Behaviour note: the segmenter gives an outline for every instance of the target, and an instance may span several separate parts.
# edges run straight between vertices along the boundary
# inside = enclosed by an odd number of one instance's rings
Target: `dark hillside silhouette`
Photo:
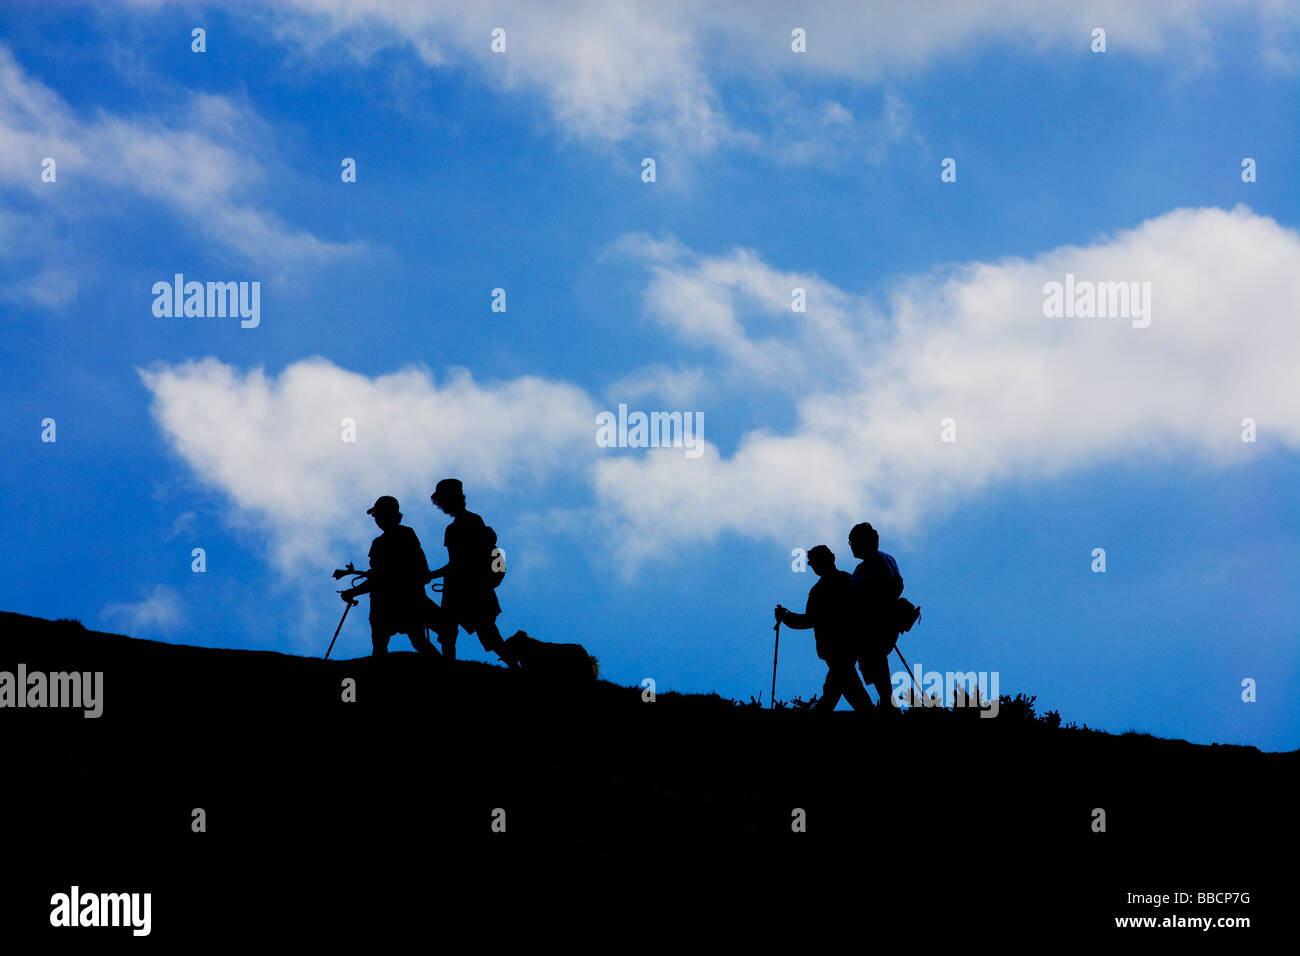
[[[598,680],[579,695],[497,665],[457,661],[453,680],[437,658],[406,652],[349,660],[179,646],[84,630],[78,625],[0,612],[0,670],[103,670],[103,715],[89,720],[76,711],[21,709],[0,713],[5,736],[6,857],[25,860],[33,897],[110,873],[118,886],[125,867],[162,893],[155,903],[158,926],[210,919],[212,900],[196,891],[232,894],[239,908],[306,907],[326,919],[331,900],[302,900],[284,874],[319,865],[324,883],[337,871],[350,887],[371,871],[379,894],[395,854],[427,877],[427,883],[389,887],[395,897],[442,909],[464,899],[497,913],[504,893],[562,892],[551,864],[605,869],[619,906],[710,881],[791,902],[832,859],[891,860],[896,885],[844,884],[864,905],[925,898],[931,880],[976,907],[997,899],[1002,920],[1023,905],[1026,921],[1064,913],[1118,914],[1117,888],[1173,879],[1237,888],[1251,883],[1264,847],[1295,846],[1294,790],[1300,756],[1075,729],[1036,716],[1031,697],[1007,698],[997,719],[971,719],[965,712],[920,708],[884,725],[867,714],[771,710],[710,695],[663,693],[647,704],[640,689]],[[191,833],[191,810],[205,809],[208,833]],[[1107,833],[1091,832],[1094,807],[1106,808]],[[507,833],[490,832],[494,807],[506,810]],[[794,809],[806,812],[807,833],[790,832]],[[1041,886],[1034,874],[1049,864],[1058,882]],[[344,679],[356,681],[356,702],[340,699]]]

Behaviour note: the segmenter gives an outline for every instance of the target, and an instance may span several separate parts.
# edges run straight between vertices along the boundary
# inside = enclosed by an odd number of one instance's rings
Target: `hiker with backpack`
[[[777,621],[793,629],[814,629],[817,656],[829,665],[822,695],[814,706],[814,710],[834,710],[842,695],[856,711],[872,710],[874,706],[855,669],[856,631],[858,624],[857,596],[850,575],[836,567],[834,554],[824,545],[817,545],[807,552],[808,564],[818,576],[809,593],[805,613],[799,614],[777,605],[774,612]]]
[[[372,656],[387,655],[389,639],[397,633],[407,634],[416,650],[422,653],[437,654],[425,632],[430,602],[424,589],[432,577],[425,554],[414,530],[401,524],[402,516],[398,502],[393,496],[383,495],[366,513],[371,515],[382,533],[374,539],[369,553],[370,569],[360,584],[340,592],[342,599],[351,606],[357,596],[368,593],[371,599],[370,620],[372,635]]]
[[[468,511],[462,483],[453,477],[439,480],[431,497],[433,504],[454,519],[446,528],[444,544],[448,552],[448,563],[430,574],[433,579],[443,578],[443,600],[436,628],[444,657],[453,661],[459,628],[477,635],[485,651],[494,652],[510,666],[496,620],[502,611],[494,590],[504,575],[503,563],[496,545],[496,536],[479,515]]]
[[[900,714],[892,701],[892,684],[887,656],[893,649],[900,633],[898,621],[898,602],[903,590],[903,578],[893,557],[879,550],[879,534],[870,524],[865,522],[854,525],[849,534],[849,545],[854,557],[860,559],[851,579],[857,591],[859,626],[857,657],[864,681],[873,684],[879,697],[877,708],[881,713]]]

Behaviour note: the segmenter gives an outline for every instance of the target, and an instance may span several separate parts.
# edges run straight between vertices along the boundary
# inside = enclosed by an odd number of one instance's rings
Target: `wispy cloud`
[[[1300,395],[1293,385],[1300,354],[1293,304],[1300,299],[1300,236],[1242,207],[1176,210],[1084,247],[1066,246],[1024,259],[967,263],[898,282],[883,309],[816,276],[782,271],[747,249],[702,256],[673,241],[627,236],[617,248],[644,263],[646,312],[674,337],[693,346],[710,387],[759,398],[787,395],[797,422],[785,435],[750,421],[730,456],[708,443],[703,457],[687,459],[679,450],[609,453],[594,446],[594,400],[574,385],[532,378],[482,386],[463,374],[440,384],[417,368],[371,379],[318,359],[293,364],[277,378],[237,370],[214,359],[146,371],[157,420],[174,449],[200,476],[229,495],[237,514],[263,523],[283,567],[326,552],[340,525],[363,535],[357,504],[380,491],[425,497],[434,475],[456,473],[493,490],[559,475],[590,490],[592,518],[627,565],[726,532],[786,542],[837,533],[863,517],[902,532],[1006,480],[1032,481],[1074,469],[1158,458],[1227,467],[1261,448],[1300,447]],[[1151,282],[1151,325],[1135,329],[1128,319],[1045,318],[1043,286],[1069,272],[1096,281]],[[665,401],[689,395],[706,380],[688,369],[655,366],[631,371],[621,386]],[[1242,444],[1239,425],[1246,416],[1258,422],[1259,446]],[[808,313],[790,312],[790,288],[808,289]],[[358,443],[340,442],[343,417],[357,420]],[[956,442],[942,442],[942,421],[955,420]]]
[[[49,310],[57,310],[75,301],[78,293],[79,283],[74,273],[68,269],[51,266],[43,269],[37,274],[6,289],[0,290],[0,294],[11,301],[30,302]]]
[[[662,364],[655,364],[635,370],[612,383],[604,392],[612,403],[638,401],[647,398],[665,402],[669,408],[682,408],[695,405],[704,389],[706,382],[706,371],[700,367],[672,367]]]
[[[722,371],[742,371],[730,381],[762,384],[780,375],[806,391],[797,401],[798,425],[787,435],[753,427],[726,458],[713,445],[695,461],[664,453],[601,460],[596,468],[599,505],[628,560],[729,531],[790,542],[837,533],[863,517],[900,532],[951,509],[997,481],[1029,480],[1110,462],[1168,458],[1222,467],[1247,459],[1255,447],[1241,442],[1241,419],[1257,420],[1261,447],[1300,447],[1300,395],[1294,384],[1300,349],[1294,305],[1300,298],[1300,235],[1242,208],[1176,210],[1086,247],[1060,247],[1026,261],[975,262],[902,282],[893,292],[883,327],[864,299],[823,284],[806,317],[789,314],[789,289],[812,280],[772,268],[746,249],[715,257],[696,256],[670,243],[629,239],[624,249],[641,248],[651,277],[644,292],[647,312],[681,340],[710,348]],[[1134,328],[1127,318],[1045,318],[1043,286],[1070,273],[1096,281],[1150,281],[1153,317],[1149,328]],[[954,419],[957,441],[942,442],[941,422]],[[784,322],[771,324],[770,314],[783,305]]]
[[[172,634],[183,624],[185,617],[180,597],[175,590],[164,585],[154,585],[142,600],[132,603],[118,603],[105,606],[100,615],[105,622],[131,636]]]
[[[99,112],[92,117],[80,117],[58,93],[28,75],[7,47],[0,43],[0,188],[12,190],[10,198],[25,193],[38,204],[55,190],[71,190],[78,201],[41,205],[38,219],[48,235],[51,219],[82,229],[122,198],[155,200],[204,239],[240,262],[275,269],[296,265],[319,265],[360,250],[359,244],[334,242],[290,226],[266,209],[266,169],[258,157],[265,153],[266,128],[246,105],[206,93],[187,96],[183,106],[147,118]],[[32,264],[37,274],[20,282],[9,293],[52,308],[67,302],[77,290],[65,272]],[[47,156],[55,161],[57,180],[53,184],[41,181],[42,163]]]
[[[795,82],[827,80],[879,85],[910,77],[952,56],[998,46],[1038,54],[1087,53],[1092,28],[1105,27],[1116,50],[1147,56],[1176,56],[1184,61],[1211,62],[1217,24],[1239,22],[1242,7],[1219,0],[1153,0],[1143,4],[1106,0],[1083,5],[1045,4],[1037,0],[988,0],[979,4],[924,0],[903,4],[816,3],[795,8],[775,0],[700,4],[683,0],[607,3],[566,0],[543,4],[482,0],[419,4],[372,0],[284,0],[276,5],[249,8],[279,38],[318,59],[329,48],[351,61],[367,61],[394,44],[408,45],[430,68],[470,67],[502,92],[539,94],[559,131],[590,143],[648,145],[694,157],[722,148],[775,149],[780,162],[821,162],[840,136],[860,147],[864,133],[878,144],[888,142],[905,116],[898,98],[869,123],[832,101],[802,101],[783,91]],[[1258,25],[1262,58],[1283,65],[1291,60],[1284,38],[1294,38],[1295,16],[1279,2],[1245,12]],[[724,94],[729,79],[744,76],[751,94],[772,103],[733,102]],[[806,54],[791,51],[791,31],[806,31]],[[491,52],[492,30],[506,30],[506,52]],[[748,121],[757,113],[770,113],[765,129]],[[137,0],[137,6],[160,6],[168,0]]]
[[[595,406],[580,388],[531,376],[484,386],[462,371],[438,384],[426,370],[412,368],[372,378],[343,369],[322,358],[297,361],[275,377],[258,370],[243,372],[212,358],[175,365],[161,365],[140,374],[153,397],[154,415],[167,440],[199,477],[229,496],[237,523],[254,524],[272,545],[273,556],[284,572],[328,567],[339,542],[361,543],[374,531],[363,511],[380,494],[393,494],[408,508],[430,509],[428,497],[437,478],[456,474],[471,488],[526,494],[552,475],[581,472],[594,454]],[[355,442],[345,440],[345,418],[354,423]]]

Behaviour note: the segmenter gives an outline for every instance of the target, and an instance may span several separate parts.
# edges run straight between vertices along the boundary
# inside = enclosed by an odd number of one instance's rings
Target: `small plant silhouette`
[[[980,724],[979,717],[988,715],[988,704],[977,686],[969,691],[955,687],[950,707],[936,692],[923,694],[914,687],[907,688],[898,695],[903,716],[919,721],[944,723],[949,720],[966,721],[973,717]],[[1001,726],[1040,727],[1053,731],[1064,730],[1097,733],[1092,728],[1074,721],[1066,723],[1057,709],[1039,715],[1036,709],[1037,696],[1019,693],[1014,696],[1002,695],[998,696],[997,724]],[[807,699],[797,695],[788,700],[776,699],[774,709],[806,712],[813,711],[820,697],[815,694]],[[761,690],[756,698],[751,695],[748,702],[731,701],[734,705],[748,709],[764,709]],[[1127,735],[1137,735],[1131,728]]]
[[[1008,695],[1000,695],[999,700],[999,716],[1006,722],[1033,722],[1036,718],[1035,705],[1036,695],[1028,696],[1019,692],[1014,698]]]

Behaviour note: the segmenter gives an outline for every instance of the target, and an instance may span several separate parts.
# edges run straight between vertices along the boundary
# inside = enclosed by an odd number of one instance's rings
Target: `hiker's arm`
[[[448,569],[449,569],[450,563],[430,572],[429,580],[431,581],[443,577]]]
[[[892,600],[898,598],[902,593],[904,589],[904,585],[903,578],[895,560],[891,557],[887,557],[883,563],[889,582],[887,590],[893,592],[890,596]]]
[[[341,598],[346,601],[349,601],[360,595],[369,593],[371,589],[371,581],[369,576],[353,587],[340,592]]]
[[[778,621],[793,629],[808,629],[813,627],[811,616],[807,613],[801,614],[790,610],[778,605]]]
[[[429,568],[427,557],[422,547],[417,541],[414,546],[414,562],[417,569],[419,578],[424,585],[433,580],[433,573]]]

